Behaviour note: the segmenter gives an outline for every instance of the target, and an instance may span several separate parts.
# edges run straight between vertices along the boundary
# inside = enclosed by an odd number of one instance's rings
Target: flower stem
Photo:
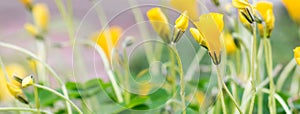
[[[225,102],[224,98],[222,83],[223,80],[222,80],[218,66],[216,66],[217,70],[217,73],[218,77],[217,75],[218,81],[218,85],[220,93],[219,92],[220,96],[221,102],[223,113],[223,114],[227,114]]]
[[[294,59],[292,59],[283,70],[280,75],[277,81],[276,86],[278,91],[280,91],[281,90],[283,85],[285,81],[289,75],[288,75],[293,69],[296,65],[296,63]]]
[[[21,111],[28,112],[37,113],[40,112],[36,109],[29,108],[17,107],[0,107],[0,112],[5,111]],[[39,111],[47,114],[53,114],[45,110],[41,110]]]
[[[109,78],[112,84],[112,86],[117,97],[118,102],[120,103],[124,101],[119,87],[114,76],[113,72],[111,71],[109,62],[106,58],[106,56],[103,50],[95,43],[91,41],[80,41],[80,43],[88,45],[91,47],[95,48],[99,55],[100,55],[104,65],[105,69],[107,72]]]
[[[256,69],[255,71],[256,61],[255,63],[256,59],[256,45],[257,41],[256,32],[256,23],[254,22],[252,26],[253,32],[253,36],[252,49],[252,53],[251,68],[251,74],[250,81],[251,79],[252,89],[251,100],[249,110],[249,114],[252,113],[254,107],[254,103],[256,95],[255,80],[254,82],[255,78],[255,73]]]
[[[54,94],[63,99],[69,103],[70,103],[72,107],[76,110],[77,110],[78,113],[83,114],[82,112],[71,100],[60,93],[59,93],[56,91],[48,87],[37,84],[33,84],[34,87],[40,88],[48,91]]]
[[[219,65],[216,65],[217,69],[218,80],[220,81],[223,87],[231,100],[234,104],[235,106],[238,110],[240,114],[243,114],[242,110],[240,109],[239,105],[236,101],[227,87],[225,83],[222,78],[220,70]],[[222,91],[221,89],[220,91]]]
[[[183,72],[182,63],[178,52],[176,48],[176,46],[173,42],[171,45],[171,46],[174,51],[174,52],[176,56],[179,68],[180,84],[180,93],[182,104],[183,109],[182,110],[183,112],[181,113],[186,114],[186,110],[185,99],[185,85],[184,81]]]

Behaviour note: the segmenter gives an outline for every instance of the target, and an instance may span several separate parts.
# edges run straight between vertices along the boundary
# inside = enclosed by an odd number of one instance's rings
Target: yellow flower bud
[[[26,23],[24,26],[25,30],[33,36],[35,37],[38,36],[38,32],[37,28],[33,25],[29,23]]]
[[[50,17],[49,13],[48,8],[46,4],[39,3],[39,4],[34,5],[32,11],[33,16],[36,26],[43,30],[44,31],[46,31],[48,26],[49,20],[49,15]]]
[[[298,0],[282,0],[282,1],[286,8],[290,16],[293,20],[294,21],[299,25],[300,25],[300,14],[299,16],[300,12],[299,8],[300,6],[300,1]]]
[[[187,29],[189,21],[187,14],[187,11],[185,11],[180,15],[179,19],[178,17],[177,20],[175,22],[175,28],[182,30],[180,31],[185,31]]]
[[[293,50],[294,52],[294,57],[298,65],[300,65],[300,46],[298,47],[297,47]]]
[[[29,10],[31,10],[32,4],[32,0],[20,0],[21,3]]]
[[[264,37],[262,36],[266,35],[267,38],[269,38],[272,31],[274,27],[275,19],[275,17],[273,13],[273,6],[271,2],[263,1],[259,1],[258,3],[257,1],[256,8],[257,10],[260,14],[266,26],[266,31],[264,31],[264,27],[263,24],[258,24],[258,26],[260,33],[261,37]],[[263,33],[267,33],[265,34]]]
[[[170,33],[169,23],[165,15],[161,10],[160,8],[156,7],[157,8],[153,8],[149,10],[148,9],[147,15],[150,22],[154,30],[157,32],[164,42],[169,43],[170,41],[169,35]]]
[[[225,33],[224,36],[224,40],[226,49],[226,53],[228,54],[232,54],[232,53],[236,52],[237,48],[237,47],[231,34],[227,33]]]
[[[207,48],[207,44],[202,35],[199,31],[198,29],[194,28],[190,28],[190,32],[196,41],[201,45],[206,48]]]

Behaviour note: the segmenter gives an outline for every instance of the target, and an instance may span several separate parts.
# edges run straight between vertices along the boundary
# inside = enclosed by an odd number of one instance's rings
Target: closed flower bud
[[[20,2],[27,8],[25,9],[31,10],[32,8],[32,0],[20,0]]]
[[[297,47],[293,50],[294,52],[294,57],[298,65],[300,65],[300,46],[298,47]]]
[[[157,32],[164,42],[169,43],[170,43],[170,38],[169,36],[170,32],[169,23],[165,15],[161,10],[160,8],[156,7],[157,8],[153,8],[149,10],[148,9],[147,15],[150,22],[152,26],[155,31],[156,32]]]
[[[47,8],[46,4],[40,4],[42,3],[38,4],[37,4],[33,6],[32,12],[33,16],[36,26],[43,30],[44,33],[47,29],[49,21],[49,15],[48,6]]]
[[[187,11],[185,11],[180,15],[179,19],[178,17],[175,23],[175,28],[182,30],[180,31],[185,31],[187,29],[189,21],[187,14]]]
[[[33,25],[29,23],[26,23],[24,26],[25,30],[33,36],[35,37],[38,36],[38,29]]]
[[[273,6],[271,2],[261,1],[259,1],[258,3],[257,1],[256,8],[260,15],[264,23],[265,24],[258,24],[258,28],[260,32],[259,32],[261,36],[262,37],[267,36],[265,37],[269,38],[272,31],[273,30],[275,21],[275,17],[273,11]],[[266,31],[264,30],[265,28],[266,30]]]
[[[207,50],[207,44],[202,35],[199,31],[198,29],[194,28],[190,28],[190,32],[194,38],[197,42],[198,43],[202,46],[206,48]]]

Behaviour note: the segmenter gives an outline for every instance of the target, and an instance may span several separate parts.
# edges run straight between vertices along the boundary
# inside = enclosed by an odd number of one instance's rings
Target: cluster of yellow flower
[[[28,11],[32,13],[35,25],[34,23],[34,25],[30,23],[26,23],[24,26],[24,27],[28,32],[29,33],[33,36],[38,39],[42,39],[42,35],[46,33],[47,31],[49,20],[50,17],[48,8],[46,4],[40,3],[34,4],[33,5],[32,0],[21,0],[21,4],[22,2],[25,7],[26,7]]]

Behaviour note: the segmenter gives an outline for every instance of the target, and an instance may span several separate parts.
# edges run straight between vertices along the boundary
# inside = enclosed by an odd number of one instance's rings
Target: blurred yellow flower
[[[92,36],[92,40],[94,41],[102,48],[106,55],[109,60],[111,57],[112,50],[116,45],[118,41],[121,36],[122,30],[119,26],[113,26],[111,27],[110,28],[106,30],[102,30],[100,33],[96,33]]]
[[[205,94],[203,92],[199,91],[197,91],[195,95],[197,101],[200,106],[204,103],[205,99]]]
[[[180,15],[181,16],[177,18],[175,22],[175,28],[182,30],[180,31],[185,31],[187,29],[189,21],[189,19],[187,15],[187,11],[185,11]]]
[[[293,20],[294,21],[299,25],[300,25],[300,11],[299,9],[300,5],[300,1],[298,0],[282,0],[282,1],[286,8],[290,16]]]
[[[207,13],[209,14],[205,14],[201,15],[198,22],[195,22],[195,24],[197,28],[207,43],[207,47],[210,55],[211,56],[214,63],[214,64],[218,65],[220,63],[221,59],[221,46],[220,37],[223,30],[224,24],[223,19],[223,15],[218,13]]]
[[[39,4],[35,4],[33,7],[32,12],[33,16],[36,26],[43,30],[44,31],[46,31],[48,26],[49,20],[50,17],[48,8],[46,4],[38,3]]]
[[[195,0],[171,0],[170,3],[172,6],[173,7],[180,11],[180,12],[187,11],[188,13],[187,12],[188,17],[189,17],[193,20],[197,20],[199,15],[198,14],[198,10],[197,1]]]
[[[300,65],[300,46],[298,47],[297,47],[293,50],[294,52],[294,57],[298,65]]]
[[[207,43],[200,32],[199,31],[198,29],[194,28],[190,28],[190,32],[195,40],[202,46],[206,48],[207,48]]]
[[[37,28],[33,25],[29,23],[26,23],[24,26],[25,30],[33,36],[35,37],[38,36],[38,32]]]
[[[12,96],[14,97],[21,102],[27,104],[29,103],[26,99],[25,95],[24,95],[22,90],[21,87],[11,83],[7,83],[7,88]]]
[[[20,83],[15,80],[14,80],[12,76],[15,75],[16,75],[22,78],[23,77],[26,75],[26,71],[25,70],[21,65],[17,64],[10,64],[6,66],[6,73],[7,73],[9,77],[8,77],[13,85],[18,86],[20,87],[21,85]],[[7,87],[7,81],[5,77],[4,73],[1,69],[0,71],[0,91],[1,89],[0,97],[0,101],[11,101],[13,97],[12,96],[9,91]]]
[[[226,53],[228,54],[232,54],[237,51],[237,47],[231,34],[229,33],[225,33],[224,36],[224,41],[226,49]]]
[[[273,6],[271,2],[264,1],[260,1],[256,3],[256,9],[260,14],[262,18],[262,19],[265,23],[266,27],[266,34],[265,35],[264,33],[264,28],[263,24],[258,24],[258,26],[260,33],[261,37],[264,37],[262,36],[266,35],[267,38],[269,38],[272,31],[274,27],[275,17],[273,11]]]
[[[150,22],[154,30],[157,32],[164,42],[169,43],[170,41],[169,35],[170,33],[169,23],[165,15],[161,10],[160,8],[156,7],[157,8],[153,8],[149,10],[148,9],[147,15]]]

